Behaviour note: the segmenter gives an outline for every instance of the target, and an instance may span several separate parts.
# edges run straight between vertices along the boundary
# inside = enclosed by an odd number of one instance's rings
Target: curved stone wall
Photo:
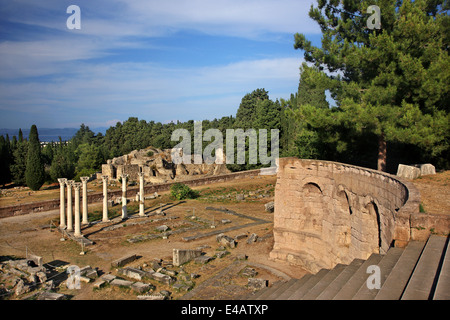
[[[386,253],[390,246],[403,246],[411,239],[411,215],[419,213],[420,196],[417,190],[411,183],[401,180],[396,177],[379,171],[335,162],[312,160],[303,160],[295,158],[282,158],[279,162],[279,167],[275,192],[274,235],[274,247],[270,254],[271,259],[287,260],[291,263],[301,265],[314,273],[323,268],[331,268],[340,263],[348,264],[355,258],[366,259],[373,253]]]

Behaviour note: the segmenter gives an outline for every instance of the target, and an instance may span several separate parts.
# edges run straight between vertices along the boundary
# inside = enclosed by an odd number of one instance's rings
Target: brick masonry
[[[274,246],[269,258],[283,260],[300,265],[314,273],[323,268],[332,268],[339,263],[349,264],[355,258],[366,259],[373,253],[386,253],[390,246],[404,247],[410,240],[425,240],[431,232],[448,234],[450,229],[450,215],[432,215],[419,213],[420,194],[413,184],[386,173],[370,169],[334,162],[315,160],[303,160],[295,158],[281,158],[279,164],[275,194],[274,231]]]

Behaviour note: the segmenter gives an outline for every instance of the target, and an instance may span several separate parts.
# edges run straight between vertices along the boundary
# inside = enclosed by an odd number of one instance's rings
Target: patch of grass
[[[419,212],[422,213],[426,213],[426,211],[423,204],[421,202],[419,205]]]

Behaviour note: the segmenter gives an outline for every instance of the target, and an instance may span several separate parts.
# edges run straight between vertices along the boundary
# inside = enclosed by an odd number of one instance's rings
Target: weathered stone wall
[[[419,214],[420,195],[418,191],[411,183],[401,180],[394,176],[378,171],[360,167],[333,162],[313,160],[302,160],[295,158],[280,158],[275,194],[274,233],[274,246],[269,258],[286,260],[294,264],[299,264],[313,272],[326,268],[331,268],[340,263],[346,264],[357,258],[366,259],[373,253],[386,253],[390,246],[405,246],[410,240],[421,239],[428,236],[430,227],[437,219],[446,226],[448,232],[450,219],[446,216],[439,217]],[[411,222],[418,220],[423,226],[422,230]]]
[[[60,200],[59,199],[50,200],[0,207],[0,218],[3,218],[11,216],[33,213],[59,209]],[[194,187],[214,183],[246,178],[259,175],[260,171],[259,169],[255,170],[251,170],[212,176],[204,176],[200,178],[184,181],[181,183]],[[144,187],[144,194],[151,194],[155,192],[167,191],[175,182],[171,182],[169,183],[153,184]],[[103,198],[103,192],[97,192],[95,193],[89,193],[87,201],[89,204],[92,203],[102,202]],[[122,190],[108,190],[108,199],[114,199],[122,196]],[[139,191],[139,187],[132,188],[128,188],[127,193],[127,197],[130,198],[135,197]]]

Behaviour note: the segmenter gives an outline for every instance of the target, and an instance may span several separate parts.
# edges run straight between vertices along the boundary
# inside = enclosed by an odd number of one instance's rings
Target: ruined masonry
[[[60,184],[60,222],[59,229],[67,231],[69,235],[72,235],[76,238],[82,238],[81,229],[81,225],[88,225],[89,223],[88,219],[87,184],[89,177],[82,177],[79,179],[83,182],[75,182],[66,178],[59,178],[58,181]],[[102,176],[103,184],[103,213],[102,222],[109,222],[108,211],[108,176],[104,175]],[[127,174],[122,174],[122,219],[128,219],[127,206]],[[144,209],[144,186],[145,182],[143,173],[139,173],[140,182],[139,203],[139,216],[143,217],[145,216]],[[82,214],[80,211],[80,189],[82,189]],[[67,187],[67,208],[65,204],[66,189]],[[74,200],[72,196],[72,188],[74,191]]]
[[[297,264],[314,273],[323,268],[330,269],[339,264],[349,264],[355,259],[365,260],[373,254],[386,254],[390,247],[405,247],[411,240],[426,241],[432,231],[438,234],[447,234],[450,229],[450,220],[448,216],[419,213],[420,194],[413,184],[398,177],[379,171],[335,162],[315,160],[303,160],[295,158],[280,158],[275,195],[274,218],[274,245],[269,259],[287,261],[292,264]]]

